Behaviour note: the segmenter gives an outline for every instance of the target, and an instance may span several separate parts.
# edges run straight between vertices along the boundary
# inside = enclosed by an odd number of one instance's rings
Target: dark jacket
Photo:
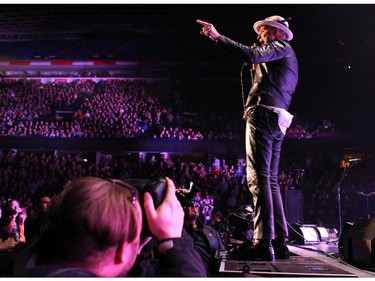
[[[292,97],[293,92],[295,91],[298,80],[298,64],[296,56],[289,42],[281,40],[276,40],[271,42],[254,48],[249,46],[246,46],[222,35],[218,39],[217,46],[230,53],[246,63],[253,64],[252,71],[252,86],[246,102],[246,106],[261,104],[281,108],[288,110]]]
[[[195,250],[195,244],[193,239],[184,231],[183,234],[183,238],[179,239],[173,239],[174,243],[174,247],[166,253],[164,254],[159,253],[157,239],[152,239],[148,244],[143,247],[141,252],[138,256],[136,262],[133,267],[128,276],[135,277],[144,277],[167,276],[184,276],[197,277],[202,276],[202,268],[204,272],[203,276],[206,276],[206,269],[198,251]],[[193,248],[194,253],[190,252]]]
[[[194,247],[200,255],[205,266],[207,270],[207,276],[214,276],[218,274],[218,272],[222,256],[222,253],[226,251],[226,247],[223,243],[219,233],[211,226],[204,224],[197,221],[200,231],[194,231],[192,226],[185,226],[183,230],[182,237],[188,237],[194,241]],[[206,242],[204,246],[200,245],[201,239],[198,238],[203,238]],[[201,237],[197,236],[201,235]]]
[[[174,239],[174,247],[163,254],[158,256],[159,265],[157,272],[157,276],[178,277],[207,277],[206,272],[199,255],[194,248],[194,244],[192,240],[185,237],[178,239]]]
[[[155,276],[164,277],[207,277],[206,272],[199,255],[194,249],[194,245],[192,241],[186,237],[184,238],[173,238],[173,248],[169,249],[162,253],[155,256],[157,263],[155,269]],[[38,265],[39,250],[39,241],[35,240],[21,251],[18,254],[14,269],[14,277],[95,277],[94,274],[81,268],[69,267],[57,264],[50,264]],[[140,277],[130,275],[127,277]]]

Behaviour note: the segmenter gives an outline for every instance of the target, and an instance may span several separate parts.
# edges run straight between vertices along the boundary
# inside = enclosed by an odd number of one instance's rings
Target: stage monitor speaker
[[[306,225],[292,224],[290,228],[289,229],[289,241],[297,244],[304,245],[312,244],[321,242],[320,241],[320,234],[316,226],[314,225]]]
[[[303,222],[303,210],[302,191],[300,190],[285,190],[284,196],[285,202],[284,201],[285,212],[286,218],[290,225],[291,224],[297,223],[302,224]]]
[[[319,237],[320,241],[329,241],[330,237],[329,233],[327,229],[328,228],[322,227],[318,227],[315,229],[317,229],[319,233]]]
[[[370,267],[375,267],[375,219],[358,219],[343,238],[343,245],[344,259],[350,262]]]
[[[348,257],[348,252],[345,253],[344,251],[348,251],[348,247],[347,244],[344,248],[344,238],[345,236],[353,226],[354,224],[354,222],[345,222],[345,223],[342,228],[342,233],[338,234],[340,235],[338,243],[338,246],[340,254],[346,259],[345,256]]]

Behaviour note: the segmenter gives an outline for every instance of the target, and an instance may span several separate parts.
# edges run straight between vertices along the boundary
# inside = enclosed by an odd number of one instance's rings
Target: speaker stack
[[[297,223],[303,223],[303,195],[301,190],[285,190],[284,197],[285,203],[284,203],[286,219],[290,224]]]
[[[343,232],[343,240],[342,238],[343,252],[344,260],[354,263],[354,264],[366,266],[371,268],[375,267],[375,218],[371,219],[360,219],[354,222],[354,224],[350,227],[350,224],[347,224],[347,228],[351,228],[345,233]]]

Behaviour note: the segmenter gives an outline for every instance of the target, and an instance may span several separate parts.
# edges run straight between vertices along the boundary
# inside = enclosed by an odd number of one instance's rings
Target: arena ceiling
[[[277,14],[287,17],[291,17],[290,25],[295,35],[292,43],[305,59],[316,59],[329,53],[339,56],[348,51],[352,54],[361,51],[361,48],[372,47],[375,40],[375,22],[372,17],[375,12],[375,5],[331,4],[163,4],[0,4],[0,40],[31,40],[67,38],[84,36],[88,34],[114,36],[130,36],[137,35],[145,37],[166,39],[170,41],[185,41],[187,48],[204,44],[202,38],[199,34],[200,26],[194,22],[198,18],[214,23],[218,30],[224,34],[245,44],[251,44],[256,41],[256,36],[252,29],[252,23],[273,14]]]
[[[165,44],[179,41],[184,43],[182,52],[198,48],[204,52],[208,50],[206,39],[199,35],[200,26],[194,22],[198,18],[212,22],[220,32],[244,44],[251,44],[257,41],[256,36],[252,29],[253,23],[270,15],[277,14],[287,17],[291,17],[290,25],[295,35],[292,43],[300,58],[307,62],[317,61],[322,58],[348,60],[375,47],[375,22],[373,18],[375,11],[375,5],[334,4],[0,4],[0,41],[31,40],[77,38],[90,34],[96,36],[102,35],[111,36],[137,36],[155,39],[154,44]]]
[[[176,26],[184,20],[200,10],[208,10],[206,5],[153,4],[0,4],[0,34],[4,36],[8,34],[46,34],[54,33],[63,35],[68,33],[75,34],[108,32],[111,34],[121,34],[125,33],[132,34],[162,34],[177,31]],[[214,8],[214,10],[220,10],[219,6]]]

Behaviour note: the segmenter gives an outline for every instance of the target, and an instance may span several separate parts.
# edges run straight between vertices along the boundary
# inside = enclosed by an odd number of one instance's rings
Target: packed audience
[[[226,96],[232,89],[219,83],[215,89],[208,89],[207,83],[202,82],[183,90],[178,89],[178,84],[170,80],[157,80],[150,82],[143,80],[116,80],[95,82],[87,79],[83,82],[55,82],[43,83],[38,80],[20,80],[11,82],[3,82],[0,87],[0,136],[14,136],[69,137],[100,138],[108,137],[119,138],[146,138],[188,140],[220,139],[221,140],[242,139],[244,129],[239,110],[241,106],[240,101]],[[296,139],[311,137],[306,128],[298,129],[304,133],[292,133],[298,128],[290,128],[286,137]],[[208,90],[216,93],[214,99],[209,95],[202,94]]]
[[[189,188],[192,181],[199,189],[194,199],[200,206],[203,221],[210,223],[214,212],[219,211],[225,216],[229,214],[241,206],[251,202],[251,194],[246,187],[246,173],[243,163],[233,159],[219,159],[215,157],[211,163],[204,161],[185,161],[181,158],[173,159],[153,155],[145,163],[141,163],[136,155],[105,155],[98,159],[92,154],[84,155],[77,153],[40,152],[36,153],[24,152],[12,149],[2,154],[0,158],[0,198],[3,205],[8,199],[17,199],[28,213],[33,209],[33,197],[41,191],[50,195],[58,193],[68,181],[87,175],[108,178],[121,176],[141,178],[160,177],[167,176],[173,180],[177,188]],[[323,166],[314,171],[310,170],[305,171],[303,183],[298,183],[301,179],[301,174],[294,169],[292,165],[283,164],[279,174],[280,187],[285,191],[292,189],[303,190],[306,218],[311,224],[318,218],[326,220],[327,224],[336,224],[335,219],[324,215],[337,209],[336,187],[342,175],[343,169],[335,165]],[[357,210],[357,216],[366,216],[366,211],[363,207],[363,198],[358,192],[367,194],[375,191],[375,177],[369,172],[375,164],[370,159],[347,169],[346,176],[342,182],[341,194],[343,210]]]
[[[95,82],[88,80],[83,83],[74,82],[68,83],[48,83],[44,84],[36,80],[2,83],[0,90],[0,136],[22,136],[103,138],[103,137],[126,138],[153,138],[187,140],[218,139],[229,139],[238,138],[238,134],[221,128],[218,132],[215,126],[201,125],[200,119],[207,120],[202,114],[196,111],[184,114],[184,109],[180,108],[173,87],[173,82],[163,80],[150,83],[142,80],[126,81],[119,80]]]

